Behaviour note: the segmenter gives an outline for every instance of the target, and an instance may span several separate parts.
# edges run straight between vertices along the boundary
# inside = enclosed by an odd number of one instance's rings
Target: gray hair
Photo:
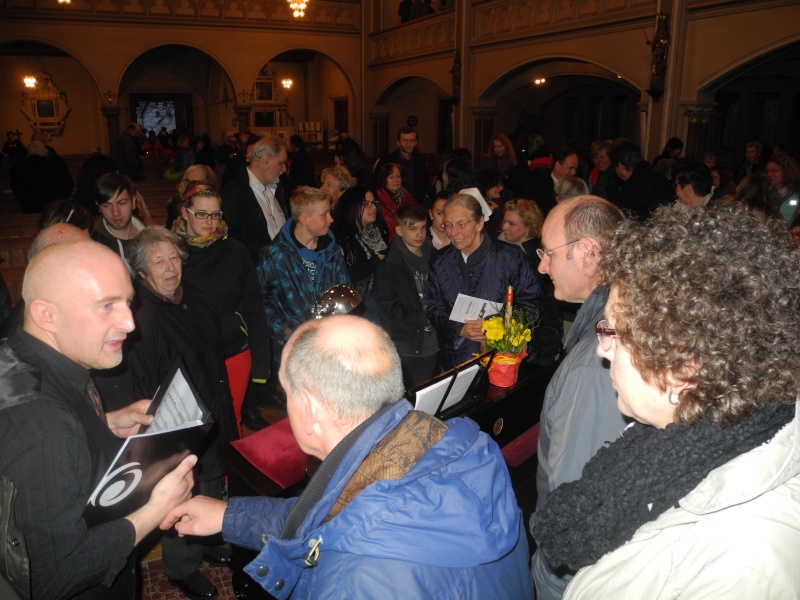
[[[161,226],[149,226],[140,232],[126,251],[126,259],[131,270],[135,273],[142,273],[149,276],[147,266],[149,254],[155,246],[163,242],[173,245],[182,261],[187,260],[188,254],[180,245],[178,236],[172,232]]]
[[[264,155],[268,155],[274,157],[278,155],[282,149],[288,152],[288,148],[284,140],[275,136],[265,136],[253,144],[246,156],[252,161],[261,159]]]
[[[444,207],[445,209],[451,206],[459,206],[469,211],[472,217],[476,222],[485,220],[481,205],[477,199],[470,194],[466,193],[462,191],[452,197]]]
[[[357,424],[400,399],[404,394],[400,359],[388,334],[381,328],[359,317],[347,316],[332,316],[306,323],[290,342],[290,346],[284,361],[285,381],[293,394],[303,387],[326,405],[341,423]],[[333,342],[326,333],[332,320],[358,319],[371,329],[373,334],[343,343]]]
[[[618,226],[625,218],[620,209],[606,200],[596,196],[577,196],[558,204],[565,207],[564,218],[564,235],[567,240],[576,240],[586,237],[591,237],[599,243],[601,252],[608,247]]]
[[[589,192],[587,184],[582,179],[572,176],[561,178],[555,185],[555,193],[562,201],[576,196],[587,195]]]

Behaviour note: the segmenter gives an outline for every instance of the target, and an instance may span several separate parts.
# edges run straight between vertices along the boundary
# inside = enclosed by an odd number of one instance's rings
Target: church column
[[[250,94],[243,90],[238,93],[239,103],[234,105],[233,107],[238,123],[238,129],[240,133],[245,131],[250,125],[250,116],[252,107],[249,102],[250,98]]]
[[[480,107],[471,107],[473,118],[474,137],[472,151],[475,163],[477,164],[488,145],[489,140],[494,132],[494,120],[496,116],[496,111],[494,108]]]
[[[684,107],[684,114],[687,119],[687,137],[684,152],[686,157],[699,159],[708,148],[708,142],[709,124],[714,112],[714,105],[693,105]]]
[[[113,151],[114,146],[121,133],[120,116],[123,108],[116,104],[116,94],[108,90],[103,96],[104,105],[101,107],[101,111],[106,120],[107,129],[109,144],[109,150]]]
[[[379,113],[373,113],[369,113],[372,125],[372,149],[375,157],[380,157],[385,155],[389,149],[389,131],[390,113],[383,112]]]

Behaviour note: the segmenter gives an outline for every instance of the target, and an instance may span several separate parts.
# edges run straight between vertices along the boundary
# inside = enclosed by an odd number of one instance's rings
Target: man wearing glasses
[[[616,394],[612,387],[607,368],[595,352],[597,345],[595,325],[603,317],[608,291],[600,282],[600,263],[604,249],[611,241],[615,230],[624,217],[619,209],[605,200],[592,196],[579,196],[557,204],[546,218],[542,230],[539,272],[552,278],[555,299],[582,304],[564,343],[567,354],[548,385],[541,416],[538,448],[537,495],[537,510],[542,507],[549,493],[563,483],[579,479],[584,466],[600,447],[618,437],[627,424],[617,407]],[[550,568],[541,552],[537,551],[532,560],[532,571],[539,600],[553,600],[561,597],[572,574],[556,573]],[[532,530],[536,520],[535,512],[530,523]]]

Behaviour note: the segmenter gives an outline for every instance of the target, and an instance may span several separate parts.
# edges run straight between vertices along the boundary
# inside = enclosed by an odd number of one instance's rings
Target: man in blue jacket
[[[299,498],[233,498],[227,503],[199,496],[176,508],[161,524],[164,529],[174,524],[180,535],[207,535],[221,531],[225,540],[261,552],[245,571],[276,598],[374,598],[531,599],[532,585],[527,565],[528,550],[520,513],[499,448],[470,419],[458,418],[445,423],[415,410],[401,397],[403,390],[400,360],[388,335],[376,325],[354,316],[336,316],[308,322],[297,328],[285,348],[279,377],[287,393],[290,424],[301,450],[324,461]]]

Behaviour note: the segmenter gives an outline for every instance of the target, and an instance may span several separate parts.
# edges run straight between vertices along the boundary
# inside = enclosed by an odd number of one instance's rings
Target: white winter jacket
[[[697,487],[679,502],[679,507],[668,510],[655,520],[640,527],[629,542],[602,557],[597,563],[579,571],[567,588],[564,599],[658,600],[663,599],[746,599],[771,600],[800,598],[800,426],[800,398],[795,406],[795,418],[769,442],[712,471]]]

